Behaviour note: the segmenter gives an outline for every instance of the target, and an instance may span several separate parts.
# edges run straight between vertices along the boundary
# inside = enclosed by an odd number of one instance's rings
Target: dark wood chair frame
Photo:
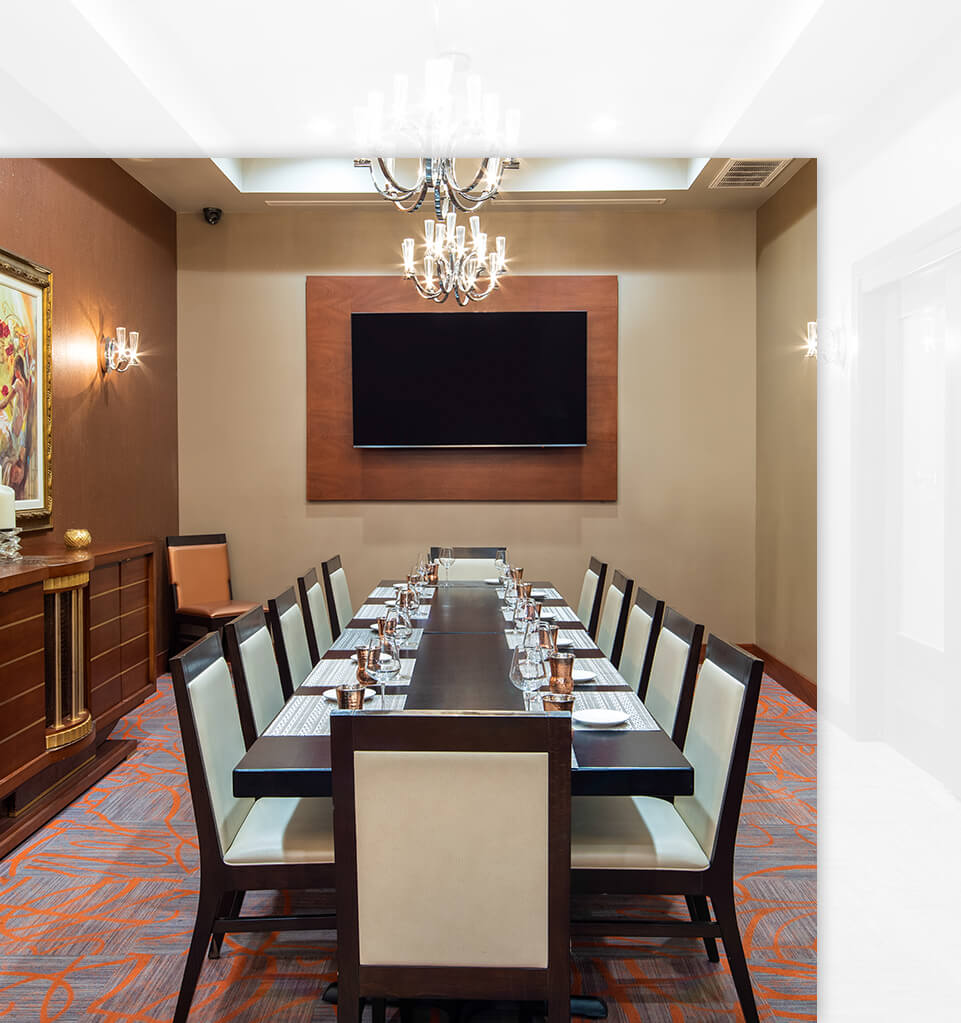
[[[584,623],[590,637],[595,640],[604,596],[608,565],[591,555],[589,569],[597,575],[598,580],[589,621]]]
[[[308,591],[319,582],[316,569],[312,568],[297,580],[297,586],[307,637],[309,651],[312,665],[316,666],[321,658],[321,653],[317,638],[316,629],[308,597]]]
[[[184,645],[188,644],[210,632],[221,633],[229,618],[181,613],[178,609],[177,588],[171,579],[169,586],[172,610],[170,643],[172,651],[183,649]],[[212,544],[222,544],[227,547],[226,534],[221,533],[165,537],[165,550],[174,547],[196,546]],[[228,550],[228,593],[231,600],[233,599],[232,585],[229,572],[229,547]],[[166,570],[169,576],[169,553]]]
[[[678,748],[683,749],[689,723],[704,633],[704,626],[695,623],[670,607],[664,607],[660,631],[668,630],[688,645],[689,649],[684,668],[677,709],[671,736],[672,740]],[[639,687],[638,696],[643,701],[646,696],[650,680],[650,667],[642,691]],[[655,651],[651,650],[651,664]]]
[[[297,600],[294,588],[290,587],[278,596],[268,600],[267,619],[272,637],[285,700],[289,699],[295,690],[289,658],[280,620],[282,615],[292,607],[297,606]]]
[[[187,956],[173,1023],[186,1023],[208,943],[211,958],[218,958],[223,936],[228,933],[332,930],[336,928],[336,916],[332,914],[271,915],[242,917],[240,913],[245,892],[261,890],[315,890],[335,887],[334,865],[310,863],[229,865],[222,858],[192,710],[188,693],[188,684],[223,655],[219,634],[211,633],[170,659],[173,686],[182,736],[189,785],[198,835],[201,871],[197,915]]]
[[[270,634],[268,624],[262,608],[256,608],[228,623],[223,630],[223,637],[234,683],[245,744],[248,750],[258,736],[251,703],[249,684],[239,646],[262,628]],[[281,674],[281,685],[285,701],[290,698],[284,687]]]
[[[651,622],[648,640],[643,659],[637,690],[638,696],[642,699],[647,690],[658,636],[662,626],[665,604],[663,600],[656,598],[640,586],[636,586],[631,609],[635,606],[640,607],[650,618]]]
[[[611,582],[612,586],[621,593],[621,606],[615,631],[610,661],[616,668],[620,661],[628,619],[631,607],[631,596],[635,580],[630,579],[619,570],[615,569]]]
[[[338,956],[338,1023],[357,1023],[363,999],[375,999],[375,1020],[382,1020],[386,999],[503,999],[547,1002],[548,1023],[567,1023],[570,1015],[569,903],[570,863],[570,716],[565,714],[480,713],[469,715],[422,712],[333,712],[331,716],[331,751],[334,801],[338,811],[334,820],[337,869]],[[354,750],[412,750],[442,751],[546,751],[549,756],[549,834],[548,857],[549,897],[549,944],[547,969],[360,965],[359,953],[354,760]]]
[[[339,623],[337,610],[331,582],[331,575],[343,567],[340,555],[336,555],[322,563],[321,567],[324,590],[333,641],[337,639],[342,631]]]
[[[734,893],[734,849],[763,672],[763,662],[711,635],[708,640],[706,658],[736,678],[745,688],[738,728],[709,867],[702,871],[655,869],[572,869],[572,894],[684,895],[691,915],[691,922],[676,920],[629,920],[623,917],[613,920],[584,919],[571,922],[574,936],[687,937],[703,939],[711,962],[719,962],[716,939],[721,937],[746,1023],[758,1023],[758,1014],[736,915]],[[713,907],[715,920],[711,920],[708,899]]]

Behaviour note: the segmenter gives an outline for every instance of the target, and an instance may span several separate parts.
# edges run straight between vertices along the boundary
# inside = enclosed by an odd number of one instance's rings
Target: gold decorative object
[[[81,549],[88,547],[92,541],[92,537],[89,530],[81,528],[73,528],[65,531],[64,538],[64,543],[68,548]]]

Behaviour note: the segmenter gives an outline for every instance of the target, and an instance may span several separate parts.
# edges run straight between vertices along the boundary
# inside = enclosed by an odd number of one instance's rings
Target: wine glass
[[[540,645],[529,646],[526,641],[514,648],[509,677],[512,684],[523,693],[525,711],[530,709],[530,696],[539,689],[548,677],[547,666]],[[534,638],[536,644],[536,632]]]
[[[449,570],[455,560],[452,547],[446,546],[439,549],[439,559],[440,563],[445,569],[445,586],[449,588]]]
[[[494,563],[495,569],[497,572],[498,578],[503,584],[507,567],[507,548],[497,548]]]
[[[390,636],[372,638],[368,643],[366,672],[369,676],[380,685],[381,708],[386,710],[386,684],[399,675],[401,670],[400,650],[396,639]]]

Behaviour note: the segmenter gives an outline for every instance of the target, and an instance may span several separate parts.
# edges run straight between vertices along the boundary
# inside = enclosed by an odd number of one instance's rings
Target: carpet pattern
[[[195,912],[200,865],[170,679],[163,677],[155,695],[118,725],[113,737],[138,739],[138,751],[0,864],[0,1020],[46,1023],[98,1020],[104,1023],[162,1023],[171,1019]],[[762,1020],[816,1019],[816,727],[814,711],[765,677],[738,841],[736,892],[742,931]],[[723,953],[720,965],[709,964],[699,941],[674,939],[637,941],[613,940],[575,947],[573,990],[606,998],[612,1023],[694,1023],[742,1019]],[[190,1018],[193,1023],[250,1023],[269,1018],[292,1023],[333,1022],[337,1011],[318,999],[325,984],[335,978],[334,934],[228,935],[220,961],[205,961]],[[278,892],[248,895],[244,913],[291,910],[286,897]],[[667,912],[686,919],[683,900],[637,900],[642,915]],[[323,894],[312,904],[298,896],[297,911],[322,906]]]

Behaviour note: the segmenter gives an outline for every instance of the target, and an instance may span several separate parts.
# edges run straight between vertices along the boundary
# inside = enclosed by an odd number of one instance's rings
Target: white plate
[[[596,679],[596,675],[592,672],[582,669],[578,669],[574,668],[572,672],[572,680],[576,683],[582,683],[594,681]]]
[[[356,652],[350,656],[351,662],[357,664],[357,657]],[[387,658],[383,663],[391,663],[393,660],[393,658]]]
[[[336,688],[331,688],[323,691],[323,696],[329,701],[336,703],[337,701],[337,692]],[[365,688],[365,702],[373,698],[377,695],[374,690],[370,688]]]
[[[572,649],[574,645],[572,640],[567,639],[557,639],[557,645],[558,649],[563,650],[568,649]]]
[[[533,598],[546,598],[547,594],[545,590],[532,590],[532,594],[531,594]]]
[[[500,585],[501,581],[495,578],[488,578],[483,581],[487,584],[492,585]]]
[[[628,720],[628,715],[623,712],[605,709],[574,710],[572,717],[575,722],[586,726],[599,728],[612,727],[622,724]]]
[[[553,620],[556,618],[556,614],[554,610],[550,608],[542,608],[540,616],[542,620]]]

